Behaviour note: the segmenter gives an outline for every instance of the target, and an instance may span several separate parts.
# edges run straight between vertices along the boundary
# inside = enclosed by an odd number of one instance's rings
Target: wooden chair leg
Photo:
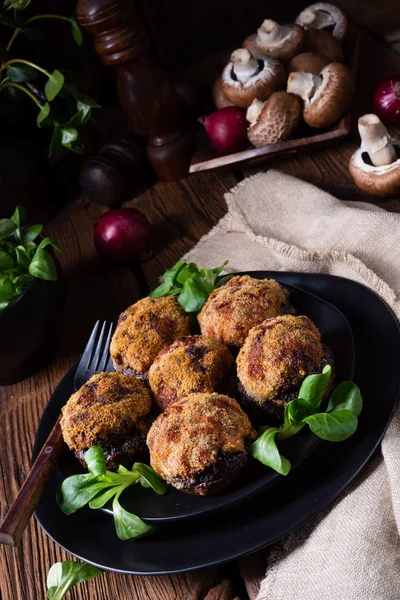
[[[167,181],[177,180],[187,175],[194,146],[194,127],[186,122],[184,101],[177,95],[169,78],[157,62],[154,50],[137,9],[136,0],[79,0],[77,7],[77,17],[82,27],[95,37],[95,48],[105,65],[116,67],[118,96],[124,110],[137,131],[147,139],[147,155],[156,175],[160,180]]]

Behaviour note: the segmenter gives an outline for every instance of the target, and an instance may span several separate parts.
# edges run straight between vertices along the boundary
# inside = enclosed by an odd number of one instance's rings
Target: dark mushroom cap
[[[230,61],[222,73],[222,92],[226,99],[235,106],[247,108],[256,97],[262,100],[266,100],[274,91],[283,87],[285,82],[285,72],[283,67],[278,61],[265,57],[259,60],[260,64],[260,70],[244,84],[237,80],[234,74],[233,65]]]
[[[330,33],[328,31],[315,29],[309,29],[307,33],[304,46],[304,50],[308,52],[317,52],[327,57],[332,62],[341,62],[343,59],[343,54],[342,47],[339,40]]]
[[[320,128],[332,125],[339,120],[350,106],[353,94],[353,78],[351,70],[341,63],[331,63],[322,70],[321,75],[324,80],[309,102],[305,104],[303,112],[303,118],[310,127]]]
[[[160,352],[157,356],[149,371],[149,383],[158,406],[162,411],[169,405],[195,392],[208,392],[221,391],[223,382],[228,380],[234,363],[233,356],[226,346],[218,340],[206,336],[196,335],[179,338],[171,345]]]
[[[110,345],[110,352],[116,370],[143,379],[147,379],[149,369],[158,353],[165,347],[171,344],[175,339],[190,334],[191,318],[180,306],[175,296],[157,298],[145,297],[128,308],[120,315],[117,326]]]
[[[144,383],[133,377],[115,372],[95,374],[77,392],[72,395],[62,410],[61,427],[64,440],[70,448],[78,454],[94,445],[105,447],[123,444],[130,437],[134,435],[147,423],[146,434],[150,424],[146,418],[151,408],[152,403],[150,390]]]
[[[274,280],[263,279],[259,280],[246,275],[244,276],[235,276],[224,285],[212,292],[198,316],[198,321],[203,335],[215,338],[228,345],[241,346],[251,328],[269,317],[277,316],[281,311],[282,307],[287,305],[288,299],[288,293]]]
[[[348,29],[348,24],[347,17],[339,7],[330,3],[322,2],[318,2],[309,6],[300,13],[296,19],[296,23],[307,29],[313,29],[315,28],[323,30],[327,28],[331,29],[333,36],[340,40],[344,39],[346,37]]]
[[[298,25],[293,24],[285,26],[289,31],[288,37],[282,40],[282,42],[270,46],[265,44],[260,43],[258,35],[254,34],[245,39],[243,46],[251,51],[254,56],[259,57],[263,57],[267,56],[283,62],[289,62],[294,56],[302,51],[306,37],[304,29]]]
[[[195,489],[195,484],[202,474],[209,471],[217,462],[221,456],[229,456],[246,453],[247,445],[256,435],[247,416],[235,400],[227,396],[215,393],[194,393],[179,401],[170,405],[154,422],[147,436],[147,443],[150,450],[150,462],[153,469],[168,482],[185,491],[202,494],[207,493],[209,485],[205,488]],[[190,491],[190,481],[194,484]]]
[[[400,193],[400,159],[391,164],[377,167],[365,162],[364,157],[364,150],[361,146],[350,158],[349,166],[349,170],[352,177],[358,187],[368,194],[381,197],[385,197],[395,195]],[[400,149],[400,141],[391,139],[392,144]]]
[[[226,108],[224,107],[234,106],[232,102],[227,99],[222,89],[222,78],[218,77],[213,86],[212,91],[213,102],[217,109]]]
[[[260,147],[267,144],[276,142],[287,139],[295,130],[299,122],[301,115],[301,107],[299,99],[295,95],[282,91],[273,93],[265,103],[259,115],[255,124],[250,126],[248,130],[248,140],[256,147]]]
[[[326,56],[317,52],[304,52],[297,55],[289,62],[287,69],[288,73],[293,72],[307,72],[315,74],[319,74],[325,66],[326,66],[332,61]]]
[[[319,331],[313,322],[306,316],[284,315],[269,319],[251,329],[239,353],[237,360],[237,370],[239,380],[247,394],[256,402],[262,404],[266,401],[278,399],[288,391],[301,384],[305,377],[314,372],[319,366],[324,355],[324,351]]]

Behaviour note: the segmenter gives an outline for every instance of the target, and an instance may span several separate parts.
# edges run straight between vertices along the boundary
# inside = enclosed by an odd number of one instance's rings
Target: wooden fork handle
[[[11,507],[0,526],[0,544],[12,546],[17,546],[20,540],[29,520],[33,513],[39,500],[46,482],[54,467],[63,445],[63,441],[60,424],[58,419],[30,470],[27,477]]]

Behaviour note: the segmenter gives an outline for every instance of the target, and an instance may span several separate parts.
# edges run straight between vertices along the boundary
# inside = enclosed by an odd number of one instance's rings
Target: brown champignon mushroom
[[[358,127],[361,139],[361,146],[352,156],[349,163],[349,171],[358,187],[368,194],[384,197],[400,193],[400,159],[397,155],[396,148],[400,148],[400,141],[391,138],[385,127],[376,114],[368,114],[361,117],[358,121]]]
[[[340,8],[332,4],[323,2],[319,2],[311,5],[302,11],[298,16],[296,20],[296,24],[300,25],[306,29],[311,29],[328,30],[332,32],[333,36],[340,40],[344,39],[347,33],[348,25],[347,18]]]
[[[290,59],[301,51],[305,41],[305,32],[301,26],[293,24],[283,26],[270,19],[265,19],[257,31],[257,33],[250,36],[244,41],[243,46],[249,49],[255,57],[260,58],[267,56],[287,63]]]
[[[343,59],[342,47],[340,41],[327,31],[315,29],[311,29],[306,32],[306,37],[304,49],[306,51],[313,52],[317,52],[327,57],[332,62],[341,62]]]
[[[248,131],[248,140],[256,147],[260,147],[270,143],[275,143],[281,140],[287,139],[295,130],[299,122],[301,114],[301,106],[299,100],[295,95],[287,93],[283,91],[279,91],[272,94],[269,99],[265,102],[255,99],[247,110],[246,117],[250,124]]]
[[[233,52],[231,56],[231,60],[225,68],[222,74],[222,91],[229,102],[236,106],[247,108],[256,97],[264,101],[276,90],[284,87],[285,77],[285,72],[283,66],[277,61],[267,57],[258,60],[246,49],[238,49]]]
[[[289,63],[287,68],[288,72],[306,72],[318,75],[322,70],[326,66],[331,62],[327,57],[323,55],[316,52],[304,52],[294,57]]]
[[[233,104],[228,100],[223,92],[222,87],[222,78],[218,77],[213,86],[212,93],[213,101],[217,109],[225,108],[226,107],[233,106]]]
[[[341,63],[332,63],[323,68],[319,76],[309,73],[294,72],[289,75],[287,86],[287,92],[295,94],[301,97],[304,102],[303,117],[308,126],[316,128],[327,127],[335,123],[345,112],[349,107],[351,102],[353,91],[353,77],[350,69]]]

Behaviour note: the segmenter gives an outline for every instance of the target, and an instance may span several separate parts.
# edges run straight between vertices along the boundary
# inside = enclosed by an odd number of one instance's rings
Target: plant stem
[[[8,43],[6,48],[6,52],[8,53],[13,43],[17,37],[23,30],[19,28],[16,28]]]
[[[20,59],[16,58],[17,59],[12,59],[3,63],[1,67],[0,68],[0,72],[1,72],[7,68],[12,64],[19,63],[25,64],[33,68],[47,76],[49,79],[52,75],[46,70],[39,66],[34,63],[31,62],[24,59]]]
[[[13,87],[18,89],[23,92],[30,97],[39,108],[42,108],[42,105],[40,103],[32,93],[28,91],[25,87],[21,85],[16,83],[9,82],[5,83],[3,81],[0,87],[0,91],[6,88],[7,87]]]
[[[67,17],[62,15],[50,14],[44,14],[40,15],[37,15],[30,18],[25,22],[27,23],[42,19],[56,19],[63,20],[69,22],[70,22],[70,18]]]
[[[26,21],[26,23],[35,22],[33,21],[44,19],[54,19],[63,20],[69,22],[70,20],[69,18],[62,15],[46,14],[41,15],[37,15],[32,17]],[[23,33],[23,29],[17,28],[14,32],[7,45],[6,50],[8,52],[10,51],[11,47],[15,40],[22,31]]]

